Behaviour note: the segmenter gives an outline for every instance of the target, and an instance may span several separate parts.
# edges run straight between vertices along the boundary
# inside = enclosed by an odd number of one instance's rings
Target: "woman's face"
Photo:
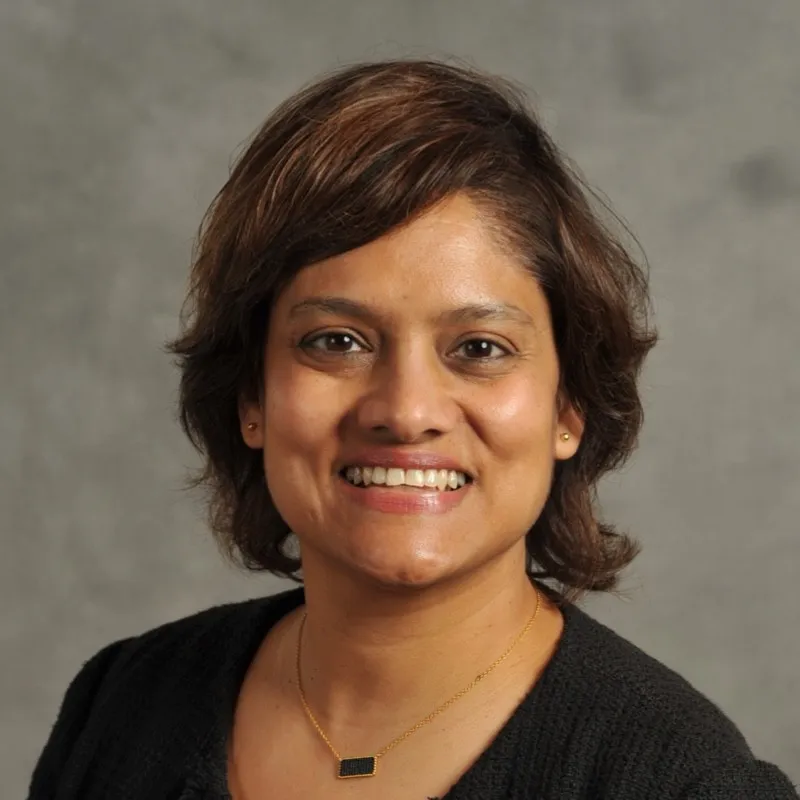
[[[583,425],[571,407],[558,412],[559,369],[546,298],[532,276],[491,238],[477,207],[466,196],[456,195],[401,229],[357,249],[304,268],[276,301],[267,333],[264,402],[242,408],[242,434],[250,447],[263,448],[268,487],[277,509],[300,540],[304,568],[334,569],[387,586],[430,586],[524,554],[524,536],[539,515],[548,494],[555,460],[574,455]]]

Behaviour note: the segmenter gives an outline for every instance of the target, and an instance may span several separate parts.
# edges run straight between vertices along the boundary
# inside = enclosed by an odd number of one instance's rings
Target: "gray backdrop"
[[[587,609],[682,674],[734,718],[759,756],[776,762],[800,782],[800,608],[796,587],[799,570],[800,386],[798,299],[800,292],[800,2],[796,0],[329,0],[3,0],[0,12],[0,175],[2,190],[0,286],[0,475],[2,694],[0,765],[5,797],[21,797],[68,681],[95,650],[110,641],[218,602],[271,592],[283,586],[271,578],[243,576],[223,565],[205,531],[200,501],[180,491],[184,468],[197,462],[173,421],[176,375],[160,344],[175,332],[193,234],[202,212],[226,176],[230,156],[277,102],[325,69],[353,60],[396,55],[456,55],[525,83],[554,135],[633,227],[649,256],[661,344],[653,353],[644,380],[647,420],[639,454],[601,493],[605,512],[639,536],[645,548],[625,582],[631,601],[594,597]]]

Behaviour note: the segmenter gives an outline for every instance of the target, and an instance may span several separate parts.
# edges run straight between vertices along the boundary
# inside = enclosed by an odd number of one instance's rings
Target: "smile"
[[[397,487],[405,486],[423,489],[434,489],[441,492],[458,490],[471,481],[470,477],[464,473],[456,470],[436,469],[407,469],[377,466],[349,466],[344,469],[341,474],[347,482],[355,486],[366,488],[372,485],[378,486]]]

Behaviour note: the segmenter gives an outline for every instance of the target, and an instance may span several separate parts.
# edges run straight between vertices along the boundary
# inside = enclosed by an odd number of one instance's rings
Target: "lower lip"
[[[348,497],[366,507],[386,513],[405,514],[436,514],[445,513],[457,507],[465,498],[472,484],[468,483],[456,490],[442,491],[434,489],[427,489],[375,486],[365,488],[357,487],[341,476],[337,476],[343,490]]]

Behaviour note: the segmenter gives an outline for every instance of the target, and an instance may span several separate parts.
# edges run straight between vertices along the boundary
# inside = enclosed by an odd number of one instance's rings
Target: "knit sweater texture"
[[[572,604],[562,606],[565,626],[557,649],[542,675],[492,742],[442,800],[798,800],[798,794],[787,776],[776,766],[756,758],[738,729],[715,705],[680,676]],[[29,800],[227,800],[226,747],[239,690],[250,663],[269,628],[304,600],[302,587],[265,598],[219,606],[107,646],[86,663],[68,687],[56,722],[32,775]]]

